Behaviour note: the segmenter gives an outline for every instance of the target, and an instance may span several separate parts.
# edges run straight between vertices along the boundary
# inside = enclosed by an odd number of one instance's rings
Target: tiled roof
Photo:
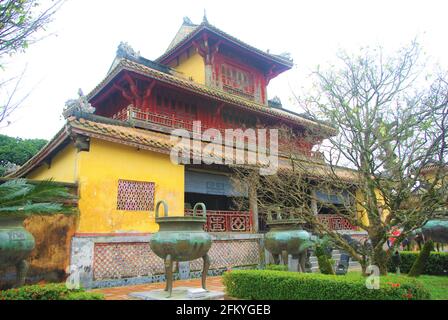
[[[207,22],[203,22],[192,30],[187,34],[178,42],[174,46],[170,46],[169,48],[163,55],[155,60],[159,62],[161,61],[187,42],[203,30],[207,30],[223,37],[229,41],[241,46],[254,53],[265,58],[272,60],[289,67],[289,68],[293,66],[293,62],[287,58],[277,55],[268,53],[254,47],[240,40],[235,37],[230,35]]]
[[[66,124],[50,142],[33,157],[9,177],[23,177],[39,165],[53,152],[57,152],[59,146],[69,139],[72,134],[80,134],[98,139],[131,146],[160,153],[169,154],[171,150],[178,141],[171,141],[170,135],[137,128],[131,127],[127,125],[122,125],[93,121],[73,116],[68,119]],[[308,173],[312,176],[325,178],[331,174],[330,168],[326,166],[324,162],[303,156],[298,159]],[[356,180],[356,173],[352,170],[341,168],[337,168],[335,172],[342,180],[351,181]],[[279,156],[279,168],[290,168],[290,159]],[[225,159],[225,155],[217,154],[211,154],[220,159]],[[201,144],[202,148],[210,142],[203,141]]]
[[[173,39],[167,49],[167,52],[171,50],[173,48],[179,43],[192,32],[199,26],[197,25],[183,23],[182,25]]]
[[[321,135],[335,135],[336,129],[328,125],[318,122],[310,120],[295,114],[283,112],[256,102],[240,97],[236,95],[230,94],[218,89],[205,86],[192,81],[168,74],[130,60],[122,59],[100,84],[91,91],[87,96],[89,100],[95,96],[102,89],[122,70],[132,71],[145,76],[185,89],[201,94],[208,97],[238,106],[247,108],[260,113],[278,117],[298,123],[310,129],[316,129]]]
[[[95,137],[106,140],[112,140],[121,143],[136,144],[161,151],[168,151],[175,145],[170,140],[170,135],[159,133],[147,130],[124,126],[102,123],[88,120],[81,118],[79,119],[73,118],[68,120],[68,124],[71,132],[80,133],[88,136]]]

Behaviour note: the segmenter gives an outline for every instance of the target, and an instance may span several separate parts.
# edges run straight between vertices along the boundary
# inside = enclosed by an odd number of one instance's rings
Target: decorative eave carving
[[[62,113],[65,119],[66,119],[71,116],[74,112],[93,113],[95,112],[95,108],[89,103],[87,98],[83,93],[83,92],[80,88],[78,91],[79,98],[77,99],[71,99],[67,101],[66,100],[65,107]]]

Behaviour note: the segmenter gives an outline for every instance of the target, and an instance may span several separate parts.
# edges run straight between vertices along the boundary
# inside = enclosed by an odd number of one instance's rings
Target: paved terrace
[[[96,292],[104,294],[106,300],[135,300],[127,295],[132,292],[139,292],[165,288],[165,282],[160,282],[158,283],[151,283],[138,285],[117,287],[106,288],[96,289],[91,290],[92,292]],[[224,286],[222,282],[222,277],[218,276],[213,277],[207,277],[206,285],[208,290],[215,291],[224,291]],[[180,280],[175,280],[173,283],[173,288],[185,286],[189,287],[200,288],[201,286],[201,278],[196,279]]]

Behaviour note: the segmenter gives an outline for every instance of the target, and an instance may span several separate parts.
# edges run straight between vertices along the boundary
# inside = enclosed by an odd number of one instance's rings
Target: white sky
[[[78,88],[82,88],[86,95],[103,79],[115,55],[116,49],[120,41],[126,41],[143,56],[149,59],[155,59],[163,53],[180,26],[184,16],[190,17],[194,23],[200,23],[205,8],[209,22],[224,31],[262,50],[270,49],[270,53],[290,52],[296,66],[272,81],[268,88],[268,97],[279,96],[284,105],[291,105],[291,88],[295,90],[307,85],[305,77],[319,64],[323,67],[334,58],[338,48],[353,50],[360,46],[380,44],[393,50],[409,43],[417,35],[427,54],[446,68],[448,64],[447,17],[448,1],[401,1],[397,0],[345,1],[301,1],[197,0],[193,1],[95,0],[68,0],[56,15],[48,30],[57,35],[48,37],[30,47],[26,53],[16,55],[9,59],[6,70],[0,78],[20,73],[27,64],[25,79],[21,86],[22,93],[32,92],[20,109],[13,114],[10,126],[0,129],[0,133],[27,138],[41,138],[50,139],[63,125],[61,113],[66,100],[77,97]]]

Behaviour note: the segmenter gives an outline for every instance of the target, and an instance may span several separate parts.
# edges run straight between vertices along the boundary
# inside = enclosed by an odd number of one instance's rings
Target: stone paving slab
[[[130,293],[137,292],[143,292],[165,288],[165,282],[161,282],[157,283],[151,283],[138,285],[104,288],[90,290],[93,292],[96,292],[104,294],[106,300],[129,300],[136,299],[129,296]],[[217,291],[224,292],[224,287],[221,276],[217,276],[215,277],[207,277],[206,286],[208,291]],[[173,289],[179,287],[201,288],[201,279],[197,279],[179,280],[173,282]]]
[[[133,292],[129,294],[130,297],[141,300],[219,300],[224,298],[224,291],[207,291],[204,296],[195,298],[188,298],[188,291],[192,287],[177,287],[172,289],[172,295],[168,298],[168,293],[163,289],[158,289],[149,291],[141,292]]]

